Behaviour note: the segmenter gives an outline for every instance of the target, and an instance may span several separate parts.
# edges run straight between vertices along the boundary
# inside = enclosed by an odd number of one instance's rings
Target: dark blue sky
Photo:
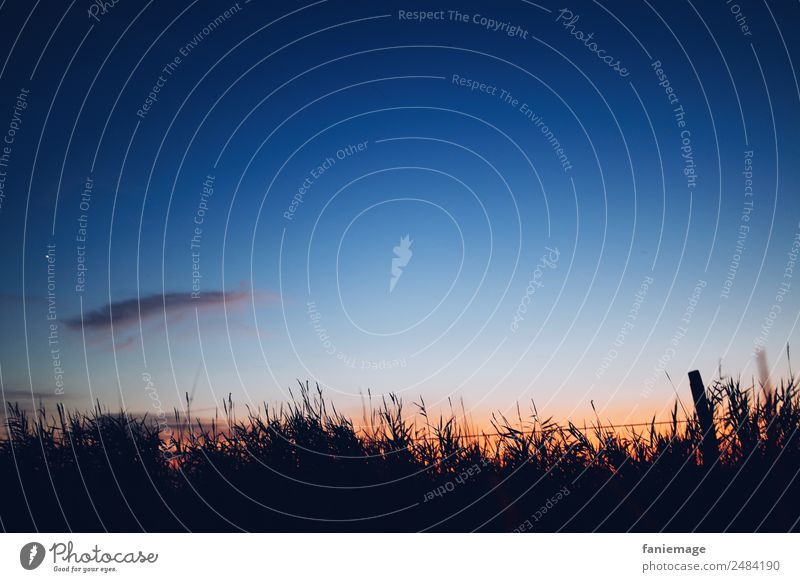
[[[231,391],[240,402],[284,399],[296,378],[320,381],[343,407],[357,408],[359,391],[395,392],[436,403],[455,395],[482,414],[532,398],[555,415],[582,418],[592,398],[605,415],[638,420],[668,405],[674,394],[664,372],[680,383],[688,370],[753,375],[753,350],[763,344],[777,376],[786,373],[785,345],[796,343],[800,296],[794,265],[800,218],[797,171],[800,97],[796,75],[798,7],[781,3],[676,2],[537,4],[520,1],[446,4],[382,2],[120,2],[104,11],[84,0],[57,6],[10,0],[2,4],[0,130],[6,137],[0,226],[4,271],[0,284],[0,363],[6,399],[37,397],[83,407],[91,397],[146,412],[158,401],[168,410],[188,391],[203,410]],[[408,234],[411,254],[393,271],[394,250]]]

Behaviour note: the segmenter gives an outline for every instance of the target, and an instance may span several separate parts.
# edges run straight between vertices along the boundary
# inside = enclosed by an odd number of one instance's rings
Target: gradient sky
[[[16,127],[5,167],[0,225],[4,274],[0,281],[0,363],[4,399],[86,406],[94,397],[113,407],[152,412],[156,397],[166,411],[193,391],[195,410],[210,410],[229,393],[241,404],[285,400],[297,379],[319,382],[342,409],[359,411],[361,393],[398,391],[408,402],[422,395],[433,408],[460,397],[478,420],[534,398],[541,413],[579,420],[592,415],[589,400],[614,421],[645,420],[675,399],[667,374],[687,397],[686,372],[697,367],[708,381],[720,373],[754,375],[753,349],[763,343],[776,377],[788,373],[785,345],[799,345],[800,285],[791,262],[800,231],[799,160],[800,93],[794,67],[799,45],[789,25],[799,17],[797,5],[742,3],[740,21],[725,2],[533,3],[520,1],[469,3],[342,2],[121,2],[103,13],[84,0],[57,6],[12,0],[1,4],[0,134]],[[391,292],[393,248],[408,234],[412,254]],[[442,11],[440,20],[414,21],[401,15],[416,10]],[[601,60],[595,49],[620,61],[621,72]],[[48,262],[52,267],[54,302],[48,299]],[[76,291],[82,264],[86,285]],[[201,275],[193,298],[193,270]]]

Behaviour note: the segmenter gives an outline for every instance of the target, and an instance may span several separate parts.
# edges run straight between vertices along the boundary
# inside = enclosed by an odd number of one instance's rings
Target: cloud
[[[250,299],[277,301],[278,297],[270,293],[250,291],[207,291],[194,298],[190,292],[176,292],[150,295],[112,303],[85,314],[82,322],[80,316],[65,321],[68,328],[77,329],[96,330],[111,328],[112,321],[115,328],[123,328],[147,319],[166,316],[166,314],[179,315],[188,310],[226,304],[238,304]]]
[[[44,400],[63,400],[72,397],[65,394],[57,394],[54,392],[49,392],[33,391],[29,389],[4,389],[0,395],[2,397],[8,402],[17,401],[21,400],[26,401],[32,398],[37,401]]]

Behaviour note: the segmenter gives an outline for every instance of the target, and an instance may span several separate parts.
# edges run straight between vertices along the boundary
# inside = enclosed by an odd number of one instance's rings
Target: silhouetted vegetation
[[[238,418],[229,397],[221,414],[206,423],[176,411],[169,435],[151,419],[104,412],[99,405],[90,413],[67,412],[61,405],[53,416],[41,409],[30,415],[15,405],[7,407],[7,433],[0,441],[0,518],[7,531],[238,531],[558,531],[786,531],[799,529],[800,400],[793,377],[773,390],[742,386],[734,378],[716,383],[707,390],[721,449],[718,459],[701,459],[702,432],[695,414],[675,404],[669,421],[640,426],[611,427],[598,420],[588,427],[561,426],[532,412],[509,419],[496,414],[490,431],[476,433],[461,413],[431,419],[423,401],[410,412],[395,395],[370,405],[361,427],[326,403],[321,392],[304,384],[292,402],[276,409],[265,404]]]

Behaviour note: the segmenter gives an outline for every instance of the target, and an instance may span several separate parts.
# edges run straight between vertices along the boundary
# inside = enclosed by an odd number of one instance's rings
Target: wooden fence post
[[[719,458],[719,451],[712,411],[707,396],[706,390],[700,373],[697,369],[688,373],[694,404],[703,434],[702,448],[703,466],[709,467]]]

